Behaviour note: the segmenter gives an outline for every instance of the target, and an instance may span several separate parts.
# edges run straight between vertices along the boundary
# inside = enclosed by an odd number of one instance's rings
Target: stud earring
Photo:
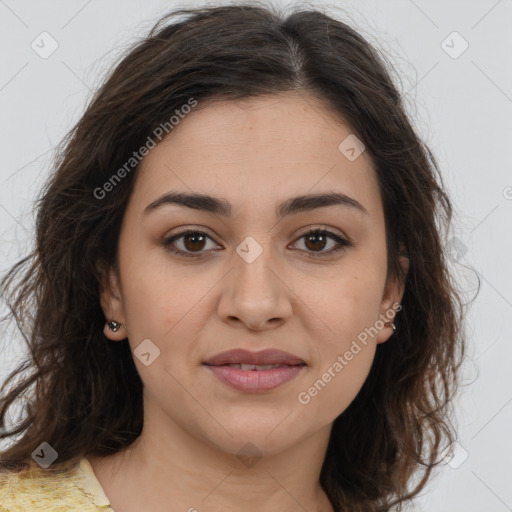
[[[117,332],[122,326],[122,324],[115,321],[110,321],[112,322],[107,322],[108,327],[114,332]]]

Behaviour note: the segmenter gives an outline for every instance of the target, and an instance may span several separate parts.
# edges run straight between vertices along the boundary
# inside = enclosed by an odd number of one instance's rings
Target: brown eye
[[[310,252],[309,257],[321,257],[335,253],[341,252],[352,245],[350,242],[342,238],[338,235],[324,229],[313,229],[300,237],[299,240],[304,239],[304,244],[306,247],[306,252]],[[329,240],[333,240],[335,242],[330,250],[324,250],[327,245]]]
[[[199,251],[204,248],[205,242],[205,235],[198,233],[192,233],[183,236],[183,243],[186,249],[190,251]]]
[[[314,251],[320,251],[325,248],[327,241],[327,237],[321,233],[315,232],[317,233],[310,234],[305,236],[305,243],[307,248]]]
[[[162,242],[162,245],[168,250],[176,254],[195,257],[195,256],[199,256],[208,251],[203,251],[206,245],[207,239],[212,240],[206,233],[199,231],[189,230],[187,231],[173,235]],[[180,240],[182,239],[181,243],[182,247],[174,248],[176,241]]]
[[[304,250],[309,257],[317,258],[326,256],[346,250],[346,248],[352,246],[350,242],[342,238],[338,235],[324,229],[313,229],[300,237],[299,240],[304,239],[306,248]],[[209,252],[206,248],[208,240],[214,241],[205,232],[194,230],[188,230],[174,235],[162,241],[162,245],[169,251],[180,256],[191,257],[199,257]],[[334,241],[329,250],[324,250],[328,245],[330,241]],[[178,240],[181,246],[176,247]]]

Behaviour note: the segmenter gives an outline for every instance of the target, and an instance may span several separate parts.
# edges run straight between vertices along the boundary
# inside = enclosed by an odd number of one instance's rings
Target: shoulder
[[[0,469],[0,512],[46,512],[67,511],[94,512],[105,509],[95,505],[93,497],[87,487],[78,463],[69,468],[61,470],[44,469],[36,464],[30,466],[19,471]]]

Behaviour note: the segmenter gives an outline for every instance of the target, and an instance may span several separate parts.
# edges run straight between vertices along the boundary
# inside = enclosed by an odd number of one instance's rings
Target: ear
[[[380,319],[385,323],[390,322],[394,322],[394,318],[396,314],[401,308],[400,304],[405,290],[405,278],[407,275],[409,268],[409,258],[401,253],[399,257],[399,263],[404,273],[404,283],[400,282],[395,276],[391,277],[387,280],[381,303],[380,312]],[[375,339],[376,343],[382,343],[388,340],[394,331],[390,324],[389,326],[384,325],[383,329],[380,329]]]
[[[117,341],[124,340],[127,336],[126,321],[123,303],[119,276],[117,270],[111,267],[107,268],[100,263],[97,267],[102,277],[100,288],[100,304],[105,316],[106,322],[104,328],[104,333],[106,337],[113,341]],[[107,326],[107,322],[115,321],[123,325],[115,332]]]

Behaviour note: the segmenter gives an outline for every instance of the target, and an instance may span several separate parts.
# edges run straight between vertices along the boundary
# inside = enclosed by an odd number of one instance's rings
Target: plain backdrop
[[[474,299],[479,276],[481,287],[467,317],[469,340],[461,392],[456,403],[458,440],[452,457],[447,458],[412,510],[423,512],[512,512],[511,460],[512,388],[512,347],[509,322],[512,317],[512,179],[510,150],[512,145],[512,1],[374,0],[315,4],[353,26],[391,58],[411,115],[422,137],[436,155],[457,212],[448,250],[468,301]],[[0,32],[1,54],[0,79],[0,139],[2,159],[0,167],[0,271],[4,271],[30,249],[33,236],[32,202],[49,173],[53,148],[79,118],[88,99],[110,65],[120,57],[127,46],[146,34],[157,18],[169,9],[204,5],[200,2],[104,0],[31,1],[0,0]],[[25,347],[19,335],[3,330],[0,360],[0,381],[19,363]],[[8,312],[2,302],[0,316]]]

